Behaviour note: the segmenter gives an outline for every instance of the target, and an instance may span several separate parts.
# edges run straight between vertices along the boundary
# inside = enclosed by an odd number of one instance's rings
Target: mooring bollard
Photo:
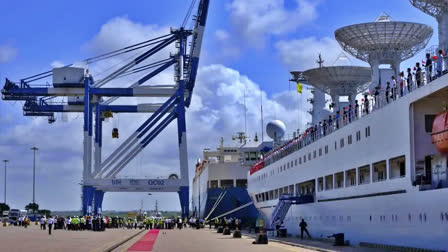
[[[231,234],[230,229],[228,224],[229,224],[227,219],[225,219],[225,226],[223,230],[223,235],[229,235]]]
[[[264,226],[264,222],[261,218],[259,221],[259,225],[258,225],[260,230],[259,234],[256,236],[256,240],[252,243],[255,244],[268,244],[268,238],[266,234],[264,234],[263,230]]]
[[[235,219],[235,230],[233,234],[233,238],[241,238],[241,233],[238,227],[239,223],[239,220],[237,219]]]

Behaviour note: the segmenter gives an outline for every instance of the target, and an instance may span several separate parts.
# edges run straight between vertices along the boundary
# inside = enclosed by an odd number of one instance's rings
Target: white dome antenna
[[[286,130],[286,126],[285,125],[282,121],[278,120],[272,120],[274,121],[270,121],[266,126],[266,132],[270,138],[271,138],[275,141],[273,142],[277,142],[281,140],[285,134]]]

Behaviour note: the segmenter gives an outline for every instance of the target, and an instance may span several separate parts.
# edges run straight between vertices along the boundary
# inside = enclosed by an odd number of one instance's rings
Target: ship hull
[[[289,233],[296,235],[300,233],[299,223],[302,218],[307,222],[309,231],[312,237],[326,237],[335,233],[344,233],[346,239],[352,244],[363,242],[439,250],[448,250],[448,188],[436,190],[424,191],[413,190],[390,195],[361,198],[356,199],[338,200],[327,202],[318,202],[301,205],[292,205],[284,221],[284,225]],[[270,205],[258,206],[258,209],[265,220],[269,223],[274,209],[277,202],[273,201]]]

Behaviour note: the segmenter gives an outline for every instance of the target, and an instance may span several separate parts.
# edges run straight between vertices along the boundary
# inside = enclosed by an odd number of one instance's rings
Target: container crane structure
[[[55,122],[55,113],[83,113],[83,139],[82,208],[83,215],[101,214],[104,192],[175,192],[179,194],[182,216],[184,218],[189,215],[189,186],[185,112],[191,102],[197,74],[202,42],[210,0],[200,0],[198,6],[193,29],[186,29],[184,23],[179,29],[171,29],[169,34],[84,60],[88,64],[138,50],[144,51],[101,80],[95,81],[89,70],[69,65],[25,78],[16,83],[7,79],[1,92],[3,100],[24,101],[23,112],[25,116],[39,116],[48,117],[49,124]],[[116,176],[174,120],[177,121],[180,175],[163,179],[123,179]],[[152,113],[122,144],[103,160],[102,149],[102,121],[111,113]],[[157,103],[130,105],[118,105],[110,104],[121,97],[151,97],[167,99],[162,103]],[[174,85],[142,85],[165,70],[174,65]],[[134,73],[146,74],[128,87],[104,87],[111,81]],[[152,59],[154,55],[175,42],[176,52],[164,60],[160,60],[144,65],[142,64]],[[52,85],[38,85],[33,82],[52,77]],[[49,101],[59,97],[67,97],[67,102],[56,104]],[[194,7],[194,0],[189,11]]]

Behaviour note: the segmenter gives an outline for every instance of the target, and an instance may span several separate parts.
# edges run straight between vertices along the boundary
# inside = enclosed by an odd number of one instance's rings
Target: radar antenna
[[[321,53],[319,53],[318,60],[315,62],[319,64],[319,68],[322,68],[323,66],[324,61],[321,56]]]
[[[391,18],[391,16],[384,12],[384,11],[382,12],[381,12],[379,16],[375,19],[375,22],[390,22]]]
[[[247,138],[248,138],[244,132],[238,132],[235,134],[237,134],[236,136],[232,136],[232,140],[239,140],[240,145],[242,143],[246,143]]]

